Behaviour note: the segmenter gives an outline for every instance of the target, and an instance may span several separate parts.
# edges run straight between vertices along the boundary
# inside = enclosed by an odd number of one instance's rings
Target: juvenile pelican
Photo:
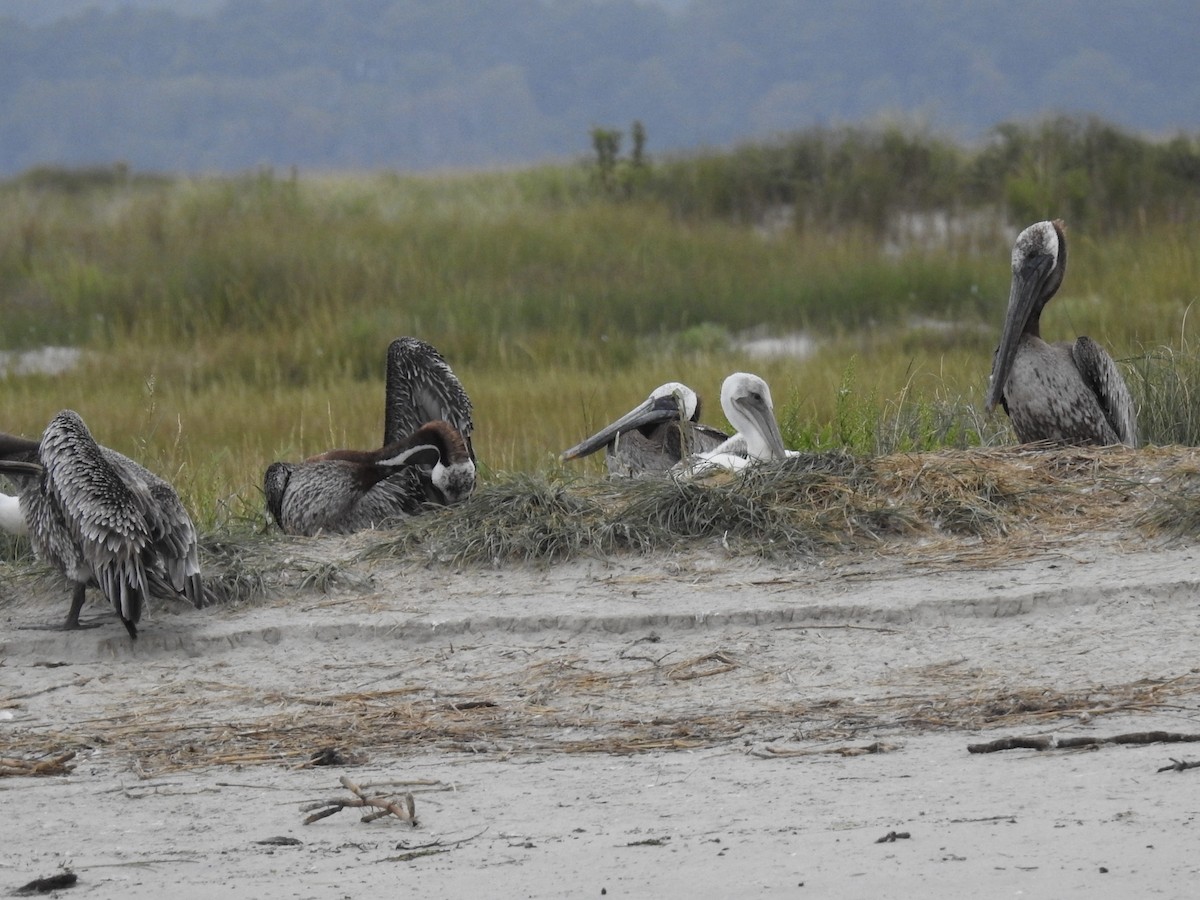
[[[116,451],[98,445],[77,413],[66,409],[53,418],[37,443],[6,435],[0,441],[0,471],[24,482],[18,503],[37,557],[58,569],[74,584],[72,602],[65,624],[66,629],[80,628],[79,616],[88,585],[97,586],[112,604],[133,639],[144,607],[150,596],[188,598],[198,609],[204,602],[194,525],[173,488],[165,481]]]
[[[464,489],[461,480],[465,466],[473,470],[463,437],[445,421],[429,422],[407,437],[374,451],[332,450],[299,463],[274,462],[264,475],[264,491],[269,512],[284,533],[312,536],[320,532],[347,533],[375,526],[416,513],[427,498],[423,490],[413,494],[403,482],[394,482],[390,476],[418,466],[428,469],[430,486],[444,497],[456,497]]]
[[[429,343],[413,337],[401,337],[391,342],[387,352],[384,445],[405,440],[429,422],[445,421],[460,439],[449,443],[441,460],[444,470],[435,481],[431,467],[423,465],[405,467],[388,478],[376,491],[377,495],[390,496],[399,513],[413,513],[424,503],[450,505],[466,499],[474,490],[476,482],[476,458],[472,443],[473,426],[471,401],[461,383],[441,354]]]
[[[769,387],[761,377],[747,373],[734,373],[726,378],[722,386],[721,405],[726,417],[736,430],[735,436],[707,452],[696,454],[680,466],[680,471],[695,474],[707,473],[724,469],[737,471],[754,463],[782,460],[796,453],[785,448],[774,410]]]
[[[463,437],[471,460],[475,460],[471,438],[473,430],[471,401],[461,383],[443,357],[431,344],[413,337],[401,337],[390,343],[387,354],[384,444],[389,444],[406,438],[430,421],[444,420]]]
[[[593,435],[560,455],[564,461],[585,457],[603,448],[607,449],[606,462],[610,474],[628,476],[663,473],[693,454],[710,451],[728,439],[727,435],[716,429],[700,423],[700,400],[692,389],[678,382],[670,382],[655,388],[645,401]]]
[[[1046,441],[1079,445],[1138,444],[1137,414],[1128,388],[1111,356],[1098,343],[1083,335],[1074,342],[1045,343],[1040,336],[1040,315],[1061,284],[1066,270],[1067,250],[1062,220],[1038,222],[1019,233],[1012,250],[1012,281],[1005,325],[993,361],[985,408],[990,413],[999,402],[1009,415],[1020,442]]]

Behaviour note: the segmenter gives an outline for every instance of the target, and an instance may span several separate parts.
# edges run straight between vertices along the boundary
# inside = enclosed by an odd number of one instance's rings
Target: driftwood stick
[[[1173,771],[1180,772],[1195,768],[1200,768],[1200,761],[1196,761],[1188,762],[1171,758],[1171,765],[1160,767],[1156,772]]]
[[[302,808],[301,812],[312,812],[302,821],[306,826],[347,808],[371,808],[370,812],[365,813],[360,819],[364,822],[370,822],[388,815],[394,815],[401,820],[416,825],[415,801],[411,792],[407,792],[399,798],[390,798],[384,795],[368,796],[363,789],[346,776],[342,776],[338,781],[355,796],[347,798],[335,798],[310,804]]]
[[[1124,734],[1108,737],[1083,736],[1059,738],[1054,736],[1038,737],[1012,737],[1000,739],[986,743],[968,745],[968,753],[988,753],[1012,749],[1032,749],[1040,751],[1052,749],[1065,749],[1108,744],[1137,744],[1188,742],[1200,742],[1200,734],[1177,733],[1161,731],[1151,731]]]
[[[65,775],[70,773],[73,767],[67,765],[76,755],[76,751],[68,751],[55,757],[43,759],[28,759],[0,757],[0,777],[9,776],[34,776]]]

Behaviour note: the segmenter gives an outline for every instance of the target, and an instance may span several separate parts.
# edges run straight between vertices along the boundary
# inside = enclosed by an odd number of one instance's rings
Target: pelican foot
[[[17,626],[19,630],[32,630],[65,631],[89,629],[101,627],[106,624],[106,620],[93,620],[95,621],[55,624],[41,624],[23,625]]]

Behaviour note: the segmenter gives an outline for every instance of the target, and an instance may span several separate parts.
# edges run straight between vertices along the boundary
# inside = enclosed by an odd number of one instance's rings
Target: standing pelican
[[[748,373],[734,373],[726,378],[722,385],[721,402],[723,413],[737,432],[733,437],[707,452],[696,454],[681,464],[678,471],[693,474],[699,474],[722,470],[740,470],[751,464],[785,459],[796,452],[786,450],[775,414],[769,386],[761,377]]]
[[[446,496],[454,496],[461,486],[454,484],[463,464],[471,466],[463,436],[443,420],[425,424],[408,437],[373,451],[334,450],[314,456],[301,463],[275,462],[267,468],[263,485],[269,512],[284,533],[312,536],[320,532],[347,533],[375,526],[417,512],[426,495],[406,493],[401,486],[393,487],[389,477],[414,466],[428,467],[430,484]],[[459,467],[442,463],[446,460],[459,460]]]
[[[565,461],[587,456],[602,448],[607,450],[606,462],[610,474],[632,476],[665,472],[692,454],[710,451],[729,438],[723,432],[700,423],[700,400],[692,389],[678,382],[670,382],[655,388],[645,401],[593,435],[561,454],[561,459]]]
[[[62,572],[74,585],[72,603],[64,625],[68,629],[80,628],[79,616],[88,585],[97,586],[113,605],[132,639],[137,637],[137,624],[149,596],[183,596],[199,608],[204,603],[195,527],[173,488],[165,481],[116,451],[98,445],[77,413],[66,409],[53,417],[38,443],[5,435],[0,442],[0,471],[25,481],[18,501],[36,555]]]
[[[1065,274],[1067,251],[1062,220],[1038,222],[1019,233],[1012,250],[1012,283],[1004,328],[993,362],[985,409],[990,413],[998,402],[1008,413],[1020,442],[1049,441],[1064,444],[1087,445],[1138,444],[1136,413],[1130,392],[1110,354],[1090,338],[1081,336],[1074,342],[1045,343],[1040,336],[1040,317],[1047,302],[1057,293]]]

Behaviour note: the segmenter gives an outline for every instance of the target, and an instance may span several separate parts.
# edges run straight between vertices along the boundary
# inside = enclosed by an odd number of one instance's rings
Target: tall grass
[[[473,396],[484,477],[503,472],[559,472],[558,454],[668,380],[684,380],[708,399],[705,421],[724,424],[716,402],[723,377],[734,370],[756,371],[771,383],[786,440],[795,448],[863,453],[1009,441],[1006,420],[982,416],[980,401],[1007,298],[1011,208],[969,184],[993,145],[976,155],[940,142],[859,135],[853,141],[818,135],[841,179],[825,201],[876,186],[884,206],[821,208],[820,196],[772,189],[787,174],[774,148],[657,164],[628,192],[600,189],[585,165],[422,179],[384,173],[280,178],[267,171],[231,178],[181,179],[44,171],[0,185],[0,350],[66,343],[85,350],[84,363],[65,374],[0,377],[1,429],[34,436],[59,407],[78,408],[100,439],[171,477],[206,526],[254,523],[259,513],[258,482],[267,463],[339,446],[372,446],[382,438],[383,351],[395,335],[418,334],[443,350]],[[1200,283],[1200,235],[1164,213],[1102,231],[1068,221],[1072,261],[1062,293],[1042,317],[1043,332],[1051,340],[1088,332],[1126,360],[1151,441],[1197,441],[1200,431],[1189,307]],[[804,357],[751,356],[744,338],[809,334],[816,350]],[[756,196],[793,204],[789,226],[770,220],[765,200],[753,216],[733,201]],[[1193,202],[1174,174],[1174,211]],[[570,471],[599,472],[602,463],[590,459]],[[722,184],[729,201],[702,200]],[[887,178],[890,159],[908,160]],[[1056,214],[1049,192],[1042,215]]]

